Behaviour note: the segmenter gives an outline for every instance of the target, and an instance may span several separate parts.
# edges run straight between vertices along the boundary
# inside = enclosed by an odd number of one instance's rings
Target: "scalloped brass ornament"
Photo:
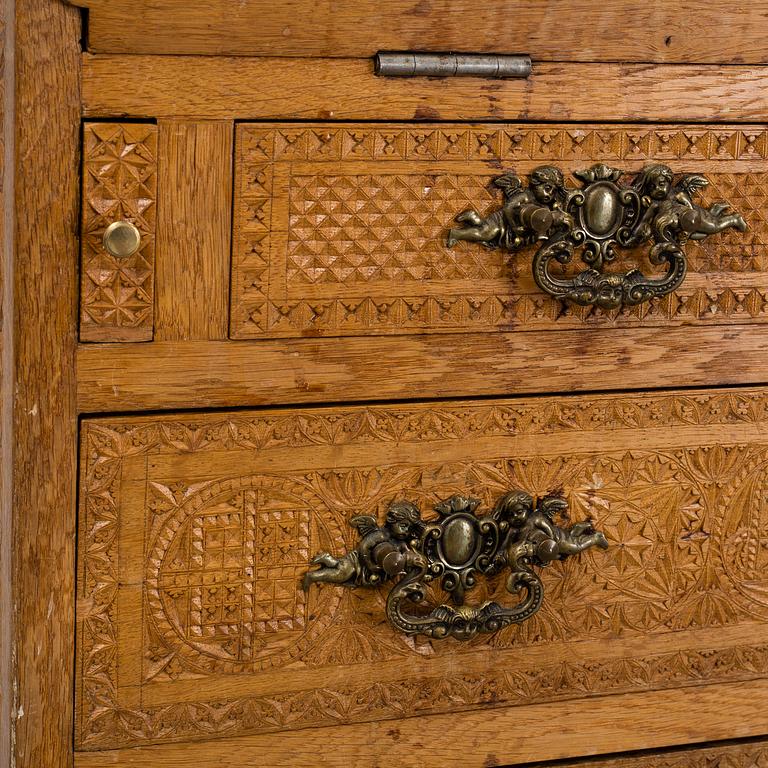
[[[353,587],[377,587],[388,582],[394,582],[387,598],[386,616],[393,627],[408,635],[423,635],[436,639],[451,637],[464,641],[483,633],[490,633],[532,617],[541,607],[544,595],[542,581],[534,569],[579,553],[593,546],[607,549],[608,541],[586,521],[561,528],[554,520],[567,510],[567,502],[559,495],[547,495],[536,500],[527,492],[515,489],[502,496],[488,515],[477,515],[480,500],[456,495],[436,505],[437,520],[424,522],[418,508],[410,502],[398,501],[389,506],[383,526],[371,515],[354,516],[350,522],[359,532],[360,538],[354,549],[338,557],[326,552],[319,553],[310,561],[319,568],[306,572],[303,581],[304,589],[321,582]],[[506,608],[493,600],[477,606],[465,605],[465,594],[475,586],[478,577],[494,575],[508,570],[505,589],[513,595],[525,594],[516,605]],[[443,604],[424,611],[425,587],[434,580],[450,595],[452,605]]]
[[[680,286],[686,276],[687,262],[683,247],[688,240],[699,240],[729,228],[746,231],[746,222],[739,213],[729,212],[727,203],[717,202],[707,208],[694,204],[692,197],[709,182],[702,175],[684,174],[675,179],[672,169],[662,164],[646,165],[628,185],[622,181],[623,172],[602,163],[573,174],[583,184],[581,189],[567,189],[561,170],[553,166],[545,165],[532,170],[527,188],[513,172],[497,177],[493,182],[504,194],[503,206],[483,218],[476,210],[465,210],[455,217],[461,226],[450,229],[447,240],[449,248],[461,239],[514,252],[534,243],[539,246],[533,258],[533,277],[540,289],[553,297],[580,305],[594,305],[607,310],[634,305],[668,294]],[[658,277],[648,277],[636,268],[624,273],[604,271],[616,257],[618,248],[633,247],[651,242],[649,258],[653,265],[666,265],[666,273]],[[553,261],[565,266],[571,261],[577,249],[587,269],[573,276],[558,275],[552,272]]]

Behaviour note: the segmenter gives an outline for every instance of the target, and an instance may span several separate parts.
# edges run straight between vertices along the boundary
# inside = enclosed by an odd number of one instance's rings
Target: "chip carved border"
[[[348,722],[396,718],[429,712],[448,712],[481,705],[524,704],[573,697],[765,677],[768,672],[768,644],[689,650],[596,662],[566,662],[505,671],[497,678],[467,676],[397,681],[357,687],[306,690],[288,694],[244,697],[228,700],[137,709],[120,706],[116,682],[117,636],[117,575],[116,568],[120,465],[125,458],[155,452],[260,449],[276,446],[327,445],[396,441],[418,443],[428,439],[463,440],[483,434],[538,434],[671,427],[706,424],[759,423],[768,421],[768,398],[756,390],[710,394],[604,397],[481,405],[473,404],[428,407],[370,408],[179,419],[157,418],[153,421],[105,419],[84,424],[83,528],[81,558],[81,598],[89,607],[79,618],[82,663],[79,699],[78,749],[89,749],[226,734],[269,731]]]
[[[541,398],[490,404],[460,403],[448,405],[296,410],[259,414],[196,418],[132,417],[127,421],[108,419],[87,422],[87,460],[97,476],[104,471],[103,462],[154,451],[160,452],[256,449],[321,445],[346,445],[385,442],[419,443],[431,440],[465,440],[475,436],[552,434],[574,432],[597,432],[722,424],[757,423],[768,421],[768,399],[762,391],[746,389],[718,393],[696,392],[666,395],[611,395],[570,399]]]
[[[761,126],[732,128],[627,125],[617,126],[595,125],[564,126],[552,125],[500,127],[493,125],[452,124],[425,128],[392,122],[386,126],[313,124],[297,126],[275,125],[244,125],[239,127],[243,153],[253,159],[267,162],[288,160],[332,163],[342,160],[451,160],[483,161],[493,157],[506,162],[526,160],[590,160],[599,155],[607,160],[682,160],[691,159],[715,161],[759,160],[768,158],[768,132]]]

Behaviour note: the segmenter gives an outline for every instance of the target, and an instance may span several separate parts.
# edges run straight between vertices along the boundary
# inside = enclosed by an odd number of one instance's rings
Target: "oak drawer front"
[[[86,419],[82,424],[78,573],[76,746],[88,750],[398,718],[490,706],[526,706],[554,700],[757,679],[768,673],[766,551],[768,432],[768,389],[573,397],[434,404]],[[404,636],[385,621],[385,591],[323,584],[302,592],[299,581],[318,549],[340,554],[354,546],[356,532],[348,522],[354,514],[381,517],[392,500],[409,499],[426,512],[453,493],[475,496],[486,509],[512,487],[540,496],[561,488],[575,521],[592,519],[611,545],[541,569],[546,598],[540,611],[526,622],[465,642]],[[503,580],[490,578],[467,595],[473,604],[504,597]]]
[[[580,328],[594,326],[697,324],[765,321],[768,304],[766,205],[768,132],[757,127],[542,125],[351,125],[327,124],[298,125],[242,124],[236,130],[231,319],[232,338],[259,338]],[[479,243],[459,242],[449,248],[445,239],[458,213],[471,208],[483,215],[500,208],[503,194],[491,182],[508,169],[525,179],[535,167],[550,163],[563,171],[568,187],[579,188],[572,173],[600,162],[624,171],[628,182],[643,166],[661,162],[677,173],[703,173],[710,184],[695,196],[704,207],[723,200],[745,217],[747,233],[729,229],[700,241],[687,242],[688,274],[680,287],[668,295],[616,310],[574,305],[547,296],[535,283],[531,271],[533,245],[515,253],[484,248]],[[646,246],[623,251],[608,271],[626,271],[634,267],[657,277],[665,268],[649,264]],[[576,257],[566,270],[571,275],[585,268]]]

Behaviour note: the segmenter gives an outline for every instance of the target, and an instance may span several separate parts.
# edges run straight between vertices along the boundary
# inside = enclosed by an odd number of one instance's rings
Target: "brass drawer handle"
[[[683,246],[689,240],[699,240],[729,228],[746,231],[746,221],[737,213],[729,213],[727,203],[717,202],[706,208],[695,204],[691,198],[709,182],[702,175],[682,174],[675,183],[672,170],[663,164],[648,165],[628,184],[621,182],[622,171],[601,164],[573,173],[582,184],[582,189],[567,189],[561,170],[551,166],[540,166],[531,172],[527,188],[513,172],[495,178],[494,183],[504,194],[503,206],[483,218],[476,210],[465,210],[455,217],[461,226],[450,229],[447,242],[450,248],[459,240],[478,242],[488,247],[502,247],[512,252],[537,242],[540,246],[533,258],[533,276],[538,286],[551,296],[581,305],[595,305],[606,310],[635,305],[670,293],[681,285],[688,268]],[[666,275],[648,278],[635,268],[625,273],[604,271],[605,266],[616,258],[616,248],[638,246],[652,241],[649,257],[654,265],[667,265]],[[564,266],[570,262],[578,246],[581,259],[589,268],[573,276],[556,276],[550,271],[553,260]]]
[[[388,508],[384,525],[379,525],[374,517],[366,515],[353,517],[350,522],[359,531],[360,539],[354,549],[338,558],[324,551],[310,561],[319,567],[304,574],[303,587],[307,591],[312,583],[323,582],[352,587],[373,587],[396,580],[388,595],[386,613],[392,626],[408,635],[422,634],[437,639],[448,637],[467,640],[481,633],[489,633],[529,618],[539,610],[543,599],[543,585],[533,566],[542,567],[595,546],[607,549],[608,543],[604,535],[593,528],[591,522],[581,522],[562,528],[555,523],[555,517],[567,510],[567,502],[559,495],[547,495],[536,500],[523,490],[512,490],[500,498],[489,515],[478,516],[476,512],[480,500],[456,495],[436,505],[439,520],[423,521],[418,507],[408,501],[397,501]],[[493,575],[509,569],[505,587],[512,595],[525,590],[525,595],[515,607],[507,608],[491,600],[477,607],[464,605],[465,593],[474,586],[478,575]],[[453,605],[439,605],[427,613],[409,613],[409,606],[423,602],[427,583],[438,580],[442,589],[450,594]]]

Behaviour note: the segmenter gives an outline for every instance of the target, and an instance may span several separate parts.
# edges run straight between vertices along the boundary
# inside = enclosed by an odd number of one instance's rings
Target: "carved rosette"
[[[699,240],[729,228],[745,231],[747,226],[742,216],[728,211],[728,204],[721,202],[704,209],[693,202],[693,195],[708,183],[703,176],[687,174],[674,180],[670,167],[659,164],[646,166],[629,185],[621,181],[622,171],[602,164],[596,164],[588,169],[574,172],[574,176],[583,184],[581,189],[567,189],[562,173],[552,166],[540,166],[531,173],[529,186],[524,188],[520,179],[510,172],[493,181],[505,194],[502,208],[483,218],[474,210],[463,211],[455,219],[463,225],[451,229],[448,236],[449,247],[459,240],[479,242],[489,247],[501,246],[513,251],[534,243],[539,245],[532,262],[533,279],[543,291],[556,298],[579,305],[594,305],[607,310],[636,305],[670,293],[680,286],[688,270],[683,246],[690,239]],[[637,246],[651,242],[648,258],[654,266],[667,266],[664,275],[648,277],[636,268],[623,273],[606,271],[606,266],[616,259],[617,248]],[[555,263],[564,266],[570,263],[576,252],[588,268],[574,275],[559,274],[552,269]]]
[[[313,558],[312,563],[321,567],[305,574],[304,587],[321,582],[351,586],[377,586],[391,580],[395,582],[387,597],[387,617],[392,626],[407,635],[422,635],[435,639],[451,637],[466,641],[479,634],[492,633],[533,616],[542,605],[544,594],[542,581],[534,569],[593,547],[608,548],[607,538],[587,521],[563,528],[554,519],[567,510],[567,502],[555,494],[535,500],[524,491],[514,490],[502,496],[489,514],[480,517],[476,512],[480,500],[456,495],[436,505],[437,521],[424,522],[414,504],[399,501],[391,505],[384,525],[380,527],[374,517],[358,516],[350,521],[362,535],[355,549],[337,558],[324,551]],[[516,605],[508,608],[494,601],[487,601],[477,606],[464,605],[465,593],[474,587],[478,576],[492,576],[507,570],[506,588],[509,593],[522,596]],[[443,590],[449,594],[453,605],[442,604],[423,611],[427,585],[438,580]]]

